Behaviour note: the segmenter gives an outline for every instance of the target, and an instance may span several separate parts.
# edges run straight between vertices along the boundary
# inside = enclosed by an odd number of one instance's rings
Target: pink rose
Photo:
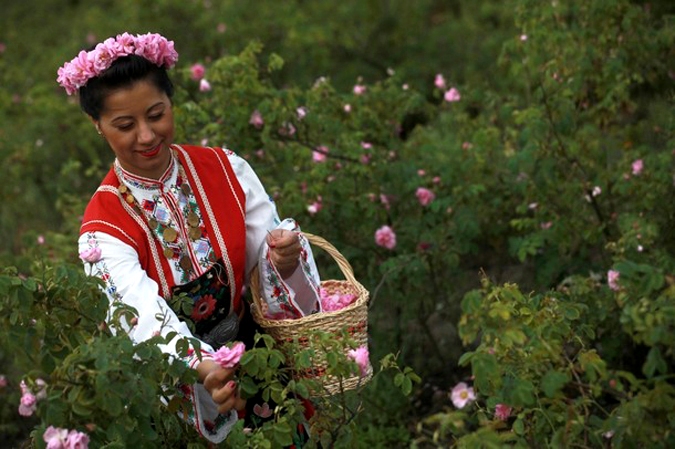
[[[50,425],[45,431],[43,435],[43,439],[47,444],[47,449],[66,449],[67,446],[65,444],[68,437],[68,429],[56,428]]]
[[[102,250],[98,247],[92,247],[82,251],[78,256],[85,262],[91,263],[95,263],[101,260]]]
[[[306,117],[307,113],[308,112],[306,107],[302,106],[303,107],[298,107],[296,110],[297,116],[299,120],[303,120]]]
[[[452,390],[450,396],[451,400],[453,404],[456,408],[461,409],[475,400],[476,398],[474,391],[472,387],[468,387],[466,383],[460,381]]]
[[[32,416],[35,411],[37,407],[37,399],[32,393],[24,392],[20,400],[20,404],[18,409],[19,415],[26,417]]]
[[[231,348],[226,346],[221,347],[220,349],[213,354],[213,360],[221,366],[221,367],[229,369],[234,368],[238,364],[241,357],[245,351],[245,344],[241,342],[237,342],[233,344]]]
[[[513,409],[505,404],[500,403],[495,406],[495,418],[496,418],[503,421],[507,420],[510,415],[511,415],[512,410]]]
[[[204,77],[205,73],[205,67],[201,64],[197,63],[195,64],[194,64],[190,67],[191,79],[195,81],[199,81],[200,80]]]
[[[328,151],[330,150],[325,146],[320,146],[316,148],[316,150],[312,152],[312,160],[317,163],[321,163],[326,161]]]
[[[430,190],[423,187],[419,187],[416,192],[416,196],[418,200],[422,206],[428,206],[435,198],[434,192]]]
[[[292,123],[288,122],[284,122],[280,128],[278,130],[279,135],[288,137],[292,136],[296,133],[296,129]]]
[[[460,100],[461,96],[459,92],[456,88],[453,87],[446,92],[444,96],[445,101],[450,102],[456,102]]]
[[[356,95],[361,95],[365,93],[367,89],[368,88],[364,85],[360,85],[358,84],[353,87],[353,93]]]
[[[316,201],[307,206],[307,210],[309,214],[313,216],[314,215],[319,212],[322,208],[322,202],[319,200]]]
[[[638,175],[642,172],[643,168],[643,163],[642,159],[637,159],[639,160],[635,160],[632,164],[632,174],[636,176]]]
[[[206,92],[211,90],[211,86],[209,82],[205,79],[201,79],[199,86],[199,90],[202,92]]]
[[[352,359],[356,362],[359,367],[360,371],[360,375],[363,377],[367,374],[369,366],[369,354],[367,346],[360,346],[359,348],[352,350],[348,351],[348,357]]]
[[[388,196],[384,194],[380,194],[380,201],[384,206],[386,210],[389,210],[390,208],[390,203],[389,198]]]
[[[609,270],[607,274],[607,280],[609,288],[614,291],[619,291],[620,289],[619,281],[620,277],[620,272],[619,272],[615,270]]]
[[[439,89],[444,90],[446,87],[446,82],[442,74],[441,75],[440,73],[436,75],[434,82],[435,87]]]
[[[341,309],[353,303],[357,296],[353,294],[346,294],[336,293],[332,294],[327,290],[321,287],[319,291],[320,295],[320,299],[323,311],[328,312],[336,311]]]
[[[0,375],[0,388],[5,388],[8,384],[8,383],[7,379],[5,375]]]
[[[345,104],[343,107],[344,112],[346,113],[350,113],[352,109],[351,105],[349,104]]]
[[[68,433],[65,443],[66,449],[88,449],[89,438],[87,434],[73,430]]]
[[[21,404],[27,407],[31,407],[35,405],[37,401],[37,400],[36,396],[30,393],[24,393],[21,398],[20,400]]]
[[[261,114],[258,110],[255,110],[252,114],[249,121],[249,124],[253,125],[256,129],[261,129],[265,123]]]
[[[396,244],[396,235],[392,228],[386,225],[384,225],[376,231],[375,236],[375,240],[376,244],[380,246],[391,250],[395,248]]]

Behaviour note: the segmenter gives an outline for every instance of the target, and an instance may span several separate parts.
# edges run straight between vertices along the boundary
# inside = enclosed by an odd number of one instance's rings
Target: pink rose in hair
[[[135,46],[135,41],[134,36],[128,33],[129,32],[125,32],[115,38],[116,43],[120,52],[121,53],[126,55],[133,54]]]
[[[384,225],[376,231],[375,236],[375,240],[376,244],[380,246],[391,250],[395,248],[396,244],[396,235],[392,228],[386,225]]]
[[[238,364],[241,357],[245,351],[245,347],[244,343],[240,342],[236,342],[231,347],[223,346],[217,351],[213,354],[213,360],[221,366],[221,367],[229,369],[234,368]]]
[[[360,346],[359,348],[349,351],[347,355],[356,362],[360,370],[360,374],[362,377],[366,375],[368,370],[369,364],[369,354],[367,346]]]

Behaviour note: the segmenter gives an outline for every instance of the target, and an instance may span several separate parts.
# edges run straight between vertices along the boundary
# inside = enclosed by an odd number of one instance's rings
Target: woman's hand
[[[299,258],[301,250],[301,246],[297,232],[280,229],[276,229],[268,232],[267,241],[270,251],[271,261],[283,278],[286,278],[293,274],[299,263]]]
[[[200,381],[211,395],[212,398],[217,405],[219,413],[225,414],[233,410],[243,410],[247,402],[239,397],[237,384],[234,380],[234,369],[227,369],[222,367],[212,360],[207,360],[202,361],[197,368],[198,376]]]

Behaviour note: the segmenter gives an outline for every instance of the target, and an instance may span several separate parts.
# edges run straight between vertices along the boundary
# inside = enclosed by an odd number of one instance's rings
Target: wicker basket
[[[319,331],[332,334],[341,339],[346,331],[357,347],[368,345],[368,305],[369,293],[354,277],[352,267],[333,245],[321,237],[304,232],[303,234],[311,244],[324,250],[335,260],[346,280],[326,280],[321,282],[321,287],[332,293],[353,294],[357,297],[349,306],[333,312],[322,312],[295,319],[270,320],[263,316],[262,309],[263,300],[260,293],[259,272],[257,266],[253,271],[250,283],[253,303],[251,309],[255,321],[280,344],[283,351],[284,344],[295,342],[302,349],[310,348],[312,342],[307,337],[311,331]],[[313,368],[309,370],[295,371],[296,378],[310,378],[320,381],[321,390],[311,392],[318,396],[332,395],[341,391],[351,390],[369,381],[372,376],[372,367],[369,362],[365,375],[356,374],[342,378],[326,375],[325,370],[327,363],[320,349],[315,349],[316,355]]]

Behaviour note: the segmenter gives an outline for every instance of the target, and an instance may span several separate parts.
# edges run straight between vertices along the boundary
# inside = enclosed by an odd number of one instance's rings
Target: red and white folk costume
[[[91,248],[100,248],[102,258],[94,264],[84,264],[88,272],[103,279],[112,310],[123,304],[137,309],[138,315],[135,324],[124,323],[129,336],[135,342],[141,342],[154,336],[177,332],[177,337],[160,349],[176,357],[175,344],[178,339],[194,336],[188,327],[167,304],[173,287],[195,280],[211,268],[215,260],[221,261],[228,279],[232,306],[237,313],[242,309],[241,292],[251,271],[258,262],[269,263],[266,241],[267,231],[279,227],[288,228],[289,219],[280,224],[276,208],[249,164],[229,150],[174,145],[170,165],[159,180],[138,177],[126,171],[116,162],[92,198],[85,212],[79,242],[80,253]],[[188,419],[204,437],[214,442],[223,441],[238,418],[237,414],[219,415],[216,405],[201,384],[182,387],[183,394],[191,401],[192,411]],[[293,294],[304,298],[302,315],[318,311],[318,274],[305,238],[301,238],[303,249],[298,270],[282,285]],[[163,231],[167,226],[176,229],[178,234],[168,242]],[[203,356],[208,358],[215,349],[204,341],[201,346]],[[185,360],[193,369],[200,363],[195,354]],[[274,267],[267,265],[260,268],[264,273],[275,272]],[[194,213],[199,217],[198,230],[194,224]],[[126,200],[129,194],[133,195],[134,203]],[[267,287],[263,291],[271,291],[276,289]],[[315,296],[317,301],[306,301]]]

